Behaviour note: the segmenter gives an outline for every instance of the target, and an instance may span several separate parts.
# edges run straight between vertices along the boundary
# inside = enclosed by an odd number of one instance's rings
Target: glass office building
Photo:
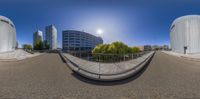
[[[62,32],[62,47],[63,51],[70,53],[84,53],[91,52],[91,51],[96,45],[104,43],[103,42],[103,41],[101,37],[97,37],[88,33],[82,31],[70,30],[66,30]]]

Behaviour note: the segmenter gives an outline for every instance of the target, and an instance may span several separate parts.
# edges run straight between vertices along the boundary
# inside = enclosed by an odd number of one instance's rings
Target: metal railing
[[[78,53],[74,54],[71,54],[71,55],[81,58],[85,60],[97,62],[107,63],[120,62],[127,61],[133,59],[135,59],[142,56],[143,55],[148,53],[151,51],[145,51],[143,52],[134,53],[128,54],[106,54],[102,53],[88,54],[90,53],[84,54],[76,54]]]
[[[81,58],[85,60],[90,60],[85,62],[82,62],[83,66],[84,64],[88,64],[90,66],[94,66],[92,65],[94,62],[95,60],[95,63],[100,64],[98,65],[94,65],[95,66],[99,67],[98,68],[97,72],[91,71],[86,68],[85,69],[82,65],[81,67],[80,64],[76,64],[76,61],[73,60],[77,60],[81,61],[79,59],[75,58],[71,58],[66,56],[62,54],[60,55],[66,58],[66,63],[68,63],[72,70],[74,70],[79,73],[82,74],[84,74],[83,71],[86,72],[87,75],[88,73],[94,75],[98,76],[98,78],[93,78],[94,79],[100,80],[101,78],[101,76],[108,76],[119,75],[129,72],[130,74],[130,72],[134,73],[141,69],[144,65],[141,64],[144,64],[146,62],[153,56],[154,52],[151,55],[150,53],[153,51],[146,51],[144,52],[136,53],[132,54],[120,55],[121,57],[121,61],[108,61],[96,60],[89,58],[88,57],[91,57],[88,55],[90,55],[92,54],[87,54],[88,56],[86,57],[86,55],[84,57],[82,56]],[[101,66],[106,66],[104,65],[108,63],[106,62],[112,62],[114,63],[110,63],[118,68],[119,68],[120,63],[119,65],[118,62],[122,62],[127,61],[133,59],[138,58],[144,55],[149,54],[148,56],[149,57],[142,58],[145,60],[141,60],[140,63],[134,64],[133,64],[131,68],[127,69],[121,69],[121,71],[110,73],[103,73],[101,68],[103,67]],[[104,54],[98,53],[99,54],[95,54],[100,57],[100,56],[104,56],[107,57],[107,55],[109,56],[113,56],[117,54]],[[78,69],[74,69],[73,67],[74,66]],[[90,78],[90,76],[86,75],[85,76]],[[78,71],[82,71],[82,73],[81,73]],[[92,62],[92,63],[91,65],[90,62]],[[78,56],[77,54],[76,56]],[[79,58],[80,56],[81,56],[80,54]],[[110,59],[109,57],[108,59]],[[122,59],[123,57],[123,61]],[[130,63],[129,65],[131,65]],[[93,77],[92,75],[91,79],[92,77]],[[128,56],[130,57],[127,57]],[[71,64],[73,65],[70,65]]]

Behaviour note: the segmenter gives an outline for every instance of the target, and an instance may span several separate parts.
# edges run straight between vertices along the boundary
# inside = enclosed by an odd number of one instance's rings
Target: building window
[[[69,40],[74,40],[74,38],[69,38]]]
[[[76,43],[80,43],[80,41],[76,41]]]

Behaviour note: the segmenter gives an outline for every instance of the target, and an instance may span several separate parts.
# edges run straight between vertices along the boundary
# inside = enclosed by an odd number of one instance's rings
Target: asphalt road
[[[200,99],[200,62],[182,59],[177,57],[172,56],[159,52],[157,52],[152,59],[152,61],[148,64],[146,68],[135,76],[128,79],[116,82],[108,82],[110,83],[103,82],[99,82],[86,79],[72,72],[67,66],[60,58],[58,54],[50,53],[52,54],[46,54],[32,58],[17,62],[0,62],[0,99],[64,99],[126,99],[175,99],[179,98],[190,99]]]

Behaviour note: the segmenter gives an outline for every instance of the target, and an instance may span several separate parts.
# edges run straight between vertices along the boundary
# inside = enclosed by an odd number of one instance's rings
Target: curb
[[[183,59],[189,60],[197,62],[200,62],[200,58],[195,58],[183,56],[178,56],[170,54],[166,52],[161,51],[163,52],[162,53],[176,57]]]
[[[155,52],[153,52],[145,59],[140,63],[138,64],[134,67],[130,69],[126,70],[125,71],[114,74],[100,74],[91,72],[81,68],[71,61],[65,56],[60,52],[59,51],[59,55],[60,55],[62,60],[64,59],[66,64],[70,67],[70,69],[76,73],[80,74],[80,75],[93,80],[104,81],[114,81],[128,78],[128,77],[132,76],[137,73],[141,70],[143,69],[146,64],[147,63],[148,63],[153,56],[154,56]]]
[[[30,57],[28,57],[20,59],[15,58],[11,59],[0,59],[0,62],[16,62],[24,60],[31,58],[37,57],[44,54],[44,53],[34,56]]]

